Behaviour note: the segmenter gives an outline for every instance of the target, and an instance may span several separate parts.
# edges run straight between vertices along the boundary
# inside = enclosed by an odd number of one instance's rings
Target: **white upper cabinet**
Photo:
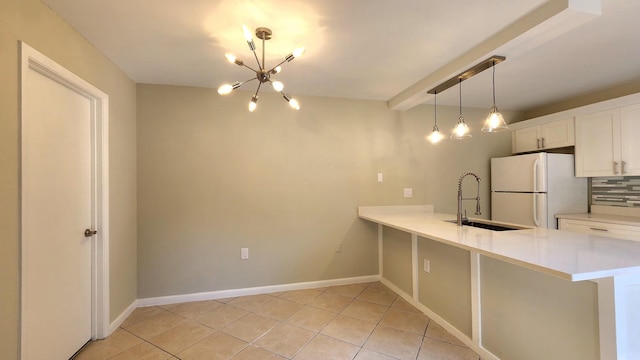
[[[621,109],[621,123],[620,127],[621,135],[621,161],[624,164],[623,175],[627,176],[636,175],[640,175],[640,104],[636,105],[628,106]]]
[[[640,135],[640,104],[638,104],[576,117],[575,132],[575,154],[576,176],[583,177],[624,176],[640,175],[640,143],[633,138]]]
[[[527,127],[512,131],[512,147],[513,153],[520,153],[572,146],[575,144],[574,135],[574,118],[569,118],[550,122],[544,124]]]

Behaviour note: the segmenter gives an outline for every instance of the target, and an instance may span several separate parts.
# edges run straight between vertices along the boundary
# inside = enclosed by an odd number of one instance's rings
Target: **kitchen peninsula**
[[[640,359],[640,311],[636,306],[640,301],[640,242],[622,240],[544,228],[536,228],[508,231],[495,231],[465,226],[459,227],[447,221],[455,219],[456,215],[435,213],[432,206],[396,206],[362,207],[358,209],[360,218],[377,223],[380,254],[380,271],[383,282],[401,294],[487,359]]]

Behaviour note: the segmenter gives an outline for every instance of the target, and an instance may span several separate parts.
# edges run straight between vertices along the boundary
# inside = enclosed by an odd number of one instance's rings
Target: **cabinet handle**
[[[626,163],[627,162],[623,161],[621,163],[621,172],[622,174],[626,174]]]
[[[591,230],[598,231],[606,232],[610,230],[607,229],[599,228],[590,227]]]
[[[613,172],[616,176],[619,172],[618,171],[618,162],[614,161],[613,164]]]
[[[545,140],[544,136],[541,140],[542,144],[542,148],[545,148]]]
[[[540,140],[538,137],[537,142],[537,148],[540,149],[541,148],[540,144]]]

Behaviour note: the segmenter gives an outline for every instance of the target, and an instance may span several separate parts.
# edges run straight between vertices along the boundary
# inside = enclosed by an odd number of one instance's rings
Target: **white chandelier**
[[[229,53],[225,54],[226,59],[231,63],[246,67],[255,73],[256,76],[242,82],[235,82],[232,84],[224,84],[218,88],[219,95],[225,95],[230,93],[244,84],[254,80],[258,80],[258,87],[249,104],[249,111],[252,112],[257,108],[258,94],[263,83],[269,83],[276,91],[280,92],[292,108],[299,110],[300,106],[299,102],[295,99],[291,97],[283,91],[284,85],[279,81],[272,81],[271,76],[280,72],[283,64],[301,56],[304,52],[304,48],[300,48],[293,50],[293,52],[286,56],[284,60],[277,65],[268,70],[265,65],[265,41],[271,39],[272,31],[265,27],[258,27],[255,32],[255,35],[262,40],[262,57],[261,61],[255,51],[256,47],[251,34],[245,25],[242,25],[244,36],[250,49],[253,53],[259,69],[255,69],[247,65],[235,56]]]

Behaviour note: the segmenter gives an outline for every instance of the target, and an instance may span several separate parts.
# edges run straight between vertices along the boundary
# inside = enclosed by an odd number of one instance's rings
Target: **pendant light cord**
[[[461,88],[462,78],[459,78],[459,116],[462,116],[462,107],[461,92]]]
[[[493,104],[494,108],[496,106],[495,91],[495,61],[494,59],[492,67],[493,71],[492,81],[493,87]]]
[[[437,129],[437,91],[435,91],[434,96],[434,125]]]

